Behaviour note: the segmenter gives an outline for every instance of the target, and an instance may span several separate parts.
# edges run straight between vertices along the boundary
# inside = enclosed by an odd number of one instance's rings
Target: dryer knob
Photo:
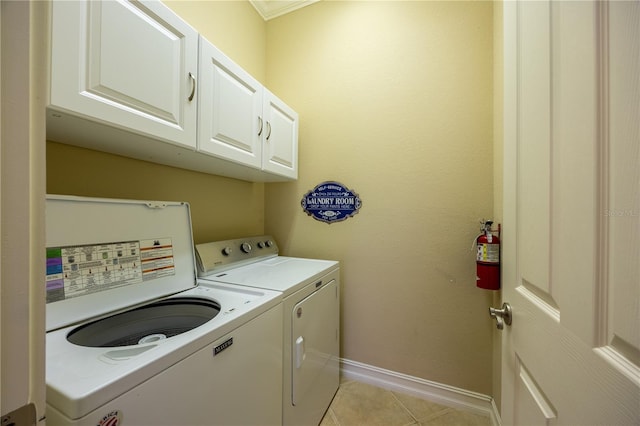
[[[233,251],[232,248],[227,246],[222,249],[222,254],[225,256],[229,256],[232,252]]]
[[[252,248],[251,244],[245,242],[241,244],[241,250],[245,253],[250,253],[252,249]]]

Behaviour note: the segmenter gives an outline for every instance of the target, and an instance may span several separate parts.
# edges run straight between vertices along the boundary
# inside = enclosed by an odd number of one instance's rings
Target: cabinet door
[[[262,160],[260,142],[266,126],[261,117],[263,88],[261,84],[204,38],[200,38],[200,85],[198,151],[260,169]]]
[[[51,104],[53,108],[155,138],[195,148],[196,134],[196,98],[191,96],[195,89],[197,66],[197,32],[159,2],[135,2],[119,1],[54,1],[52,11]]]
[[[263,112],[266,125],[263,147],[263,153],[262,166],[264,170],[270,172],[291,178],[296,180],[298,171],[298,114],[265,88]]]

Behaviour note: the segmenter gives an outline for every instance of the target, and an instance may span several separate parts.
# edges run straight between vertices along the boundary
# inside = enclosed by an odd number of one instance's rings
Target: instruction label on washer
[[[170,238],[158,238],[160,239],[93,244],[47,248],[47,266],[46,283],[47,303],[63,300],[124,286],[136,284],[153,279],[175,274],[173,246]]]

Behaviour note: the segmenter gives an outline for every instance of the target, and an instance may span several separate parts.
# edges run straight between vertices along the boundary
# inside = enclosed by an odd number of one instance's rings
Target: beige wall
[[[253,183],[174,168],[56,143],[47,142],[47,192],[54,194],[64,194],[113,198],[185,201],[190,203],[195,243],[200,243],[214,240],[233,238],[243,235],[262,234],[264,227],[264,184]]]
[[[476,288],[474,254],[469,248],[479,229],[478,219],[491,217],[493,209],[492,100],[492,2],[358,2],[324,1],[268,22],[267,82],[270,87],[300,113],[300,179],[293,183],[266,185],[266,231],[275,235],[285,254],[336,259],[342,262],[343,296],[342,317],[342,357],[487,394],[492,393],[492,324],[487,313],[493,294]],[[363,201],[361,212],[347,221],[328,225],[312,219],[300,209],[302,195],[324,180],[337,180],[358,193]]]
[[[248,1],[190,0],[168,0],[163,2],[185,20],[201,34],[259,81],[265,84],[266,50],[266,29],[267,25],[254,8]]]
[[[60,144],[47,142],[47,191],[51,193],[120,198],[187,201],[191,204],[194,238],[196,243],[238,237],[244,235],[258,235],[264,232],[264,184],[247,182],[173,168]],[[263,81],[265,77],[266,24],[249,3],[242,1],[182,1],[166,1],[167,5],[256,78]]]

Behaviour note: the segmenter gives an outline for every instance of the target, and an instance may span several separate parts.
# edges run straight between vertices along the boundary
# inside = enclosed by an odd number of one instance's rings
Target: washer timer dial
[[[247,242],[243,242],[240,247],[242,251],[242,252],[247,253],[247,254],[251,252],[252,248],[251,244]]]

